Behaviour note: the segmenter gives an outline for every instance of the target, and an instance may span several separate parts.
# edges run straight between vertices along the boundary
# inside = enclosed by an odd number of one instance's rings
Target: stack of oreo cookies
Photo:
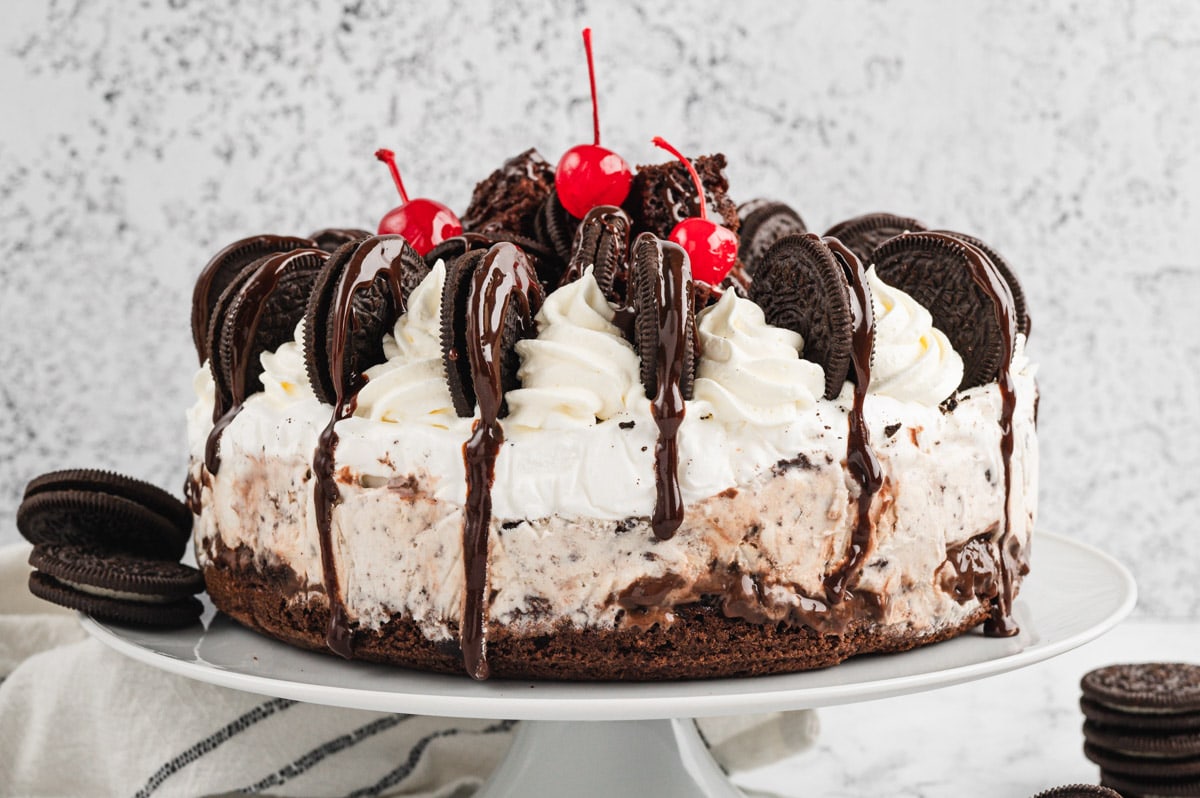
[[[16,517],[20,533],[35,546],[29,560],[36,570],[30,575],[29,588],[39,598],[110,621],[147,626],[178,627],[197,621],[204,607],[194,595],[205,589],[201,572],[179,562],[190,538],[192,512],[178,499],[148,483],[109,472],[81,469],[55,472],[37,477],[28,484]]]
[[[1101,783],[1117,790],[1124,796],[1200,796],[1200,665],[1177,663],[1114,664],[1089,672],[1081,680],[1082,696],[1080,703],[1084,718],[1084,754],[1101,768]]]

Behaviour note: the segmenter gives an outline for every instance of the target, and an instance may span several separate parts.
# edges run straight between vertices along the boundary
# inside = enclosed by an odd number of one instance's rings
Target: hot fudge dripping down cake
[[[982,624],[988,635],[1014,635],[1012,603],[1027,568],[1037,493],[1036,384],[1025,350],[1030,317],[1009,264],[983,241],[882,212],[856,217],[816,236],[794,209],[775,201],[732,202],[720,154],[633,168],[597,143],[571,149],[556,168],[528,149],[479,183],[461,219],[440,202],[407,199],[384,219],[378,232],[328,228],[305,238],[262,234],[227,246],[204,268],[196,285],[192,322],[200,364],[189,422],[191,462],[187,488],[198,560],[214,604],[242,624],[289,643],[355,658],[482,678],[669,679],[769,674],[824,667],[867,652],[895,652],[953,637]]]

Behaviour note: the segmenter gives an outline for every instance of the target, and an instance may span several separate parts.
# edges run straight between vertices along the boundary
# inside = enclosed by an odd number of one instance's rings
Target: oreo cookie
[[[1131,713],[1156,715],[1174,713],[1200,712],[1200,665],[1185,663],[1137,663],[1112,665],[1090,671],[1081,680],[1080,684],[1084,697],[1112,709]]]
[[[465,233],[442,242],[427,253],[425,259],[430,268],[440,259],[448,264],[469,251],[486,250],[498,243],[512,243],[521,249],[535,269],[544,290],[552,290],[559,284],[567,263],[555,253],[539,242],[521,235],[504,230],[494,230],[487,233]]]
[[[270,254],[317,246],[309,239],[271,235],[261,235],[243,239],[230,244],[218,252],[201,271],[193,291],[192,314],[192,330],[195,347],[201,364],[210,357],[210,352],[208,348],[211,317],[218,300],[229,285],[245,268],[256,260]]]
[[[555,253],[558,258],[565,262],[570,259],[579,221],[569,214],[559,200],[556,190],[552,189],[542,205],[535,219],[534,227],[536,240]]]
[[[1033,798],[1123,798],[1120,794],[1109,788],[1097,785],[1083,784],[1072,784],[1059,786],[1045,790],[1036,794]]]
[[[738,253],[748,272],[752,276],[757,263],[771,246],[786,235],[806,233],[807,229],[800,215],[785,203],[761,199],[757,199],[737,207],[740,221]]]
[[[448,382],[456,412],[463,417],[470,417],[481,400],[498,403],[492,410],[498,419],[508,414],[503,395],[520,385],[517,373],[520,363],[515,347],[517,341],[536,335],[535,317],[543,298],[543,292],[532,264],[520,248],[510,242],[500,242],[486,251],[477,250],[469,252],[455,261],[448,270],[442,300],[442,342]],[[487,390],[481,393],[480,380],[488,380]]]
[[[1195,798],[1200,795],[1200,777],[1166,778],[1137,777],[1120,774],[1101,768],[1101,784],[1116,790],[1125,798]]]
[[[634,233],[649,232],[665,240],[677,224],[687,218],[699,215],[699,202],[693,182],[687,170],[679,160],[673,160],[664,164],[639,166],[632,182],[629,196],[623,206],[634,223]],[[719,153],[709,156],[701,156],[691,160],[704,186],[710,218],[736,233],[740,223],[736,206],[727,195],[729,185],[724,173],[726,162],[724,155]]]
[[[466,231],[489,233],[502,230],[528,237],[535,236],[534,220],[552,188],[554,180],[554,168],[532,147],[508,160],[475,188],[469,206],[460,219]]]
[[[851,218],[834,225],[824,235],[837,238],[859,258],[861,262],[868,266],[872,265],[871,257],[875,249],[889,239],[906,232],[918,232],[927,230],[926,226],[915,219],[882,212],[875,212]]]
[[[308,238],[314,242],[316,247],[328,253],[332,253],[341,246],[370,237],[372,233],[365,230],[353,228],[325,228],[309,234]]]
[[[247,396],[262,390],[260,356],[293,339],[296,326],[303,319],[312,290],[329,256],[322,249],[304,248],[263,257],[244,269],[225,291],[216,306],[209,335],[210,364],[218,397],[218,406],[226,410],[241,404]]]
[[[155,486],[132,478],[97,470],[79,469],[46,474],[30,482],[17,512],[17,526],[22,535],[33,544],[65,544],[91,546],[145,556],[176,560],[182,556],[190,536],[193,516],[184,504]]]
[[[632,222],[624,211],[614,206],[598,206],[587,213],[579,226],[572,256],[560,283],[565,284],[579,279],[590,266],[593,270],[593,275],[604,294],[614,303],[624,296],[627,282],[627,262]]]
[[[1091,761],[1107,771],[1135,777],[1170,778],[1196,777],[1200,776],[1200,756],[1172,757],[1162,757],[1134,752],[1117,752],[1089,742],[1084,745],[1084,755]]]
[[[750,298],[762,308],[768,323],[799,333],[803,339],[803,357],[822,366],[825,376],[825,398],[832,399],[839,395],[850,371],[853,332],[849,286],[843,268],[829,248],[814,234],[785,236],[774,244],[761,259],[750,286]]]
[[[70,587],[86,592],[100,591],[142,597],[147,601],[172,602],[204,591],[204,578],[199,570],[179,562],[105,551],[97,548],[59,544],[44,544],[34,547],[29,558],[29,564],[42,573]]]
[[[1085,718],[1102,726],[1120,727],[1133,732],[1167,732],[1200,731],[1200,711],[1184,712],[1152,712],[1131,710],[1127,711],[1113,708],[1086,697],[1080,697],[1080,708]]]
[[[1011,353],[1005,349],[1004,336],[997,319],[995,301],[973,276],[974,265],[979,258],[986,269],[992,268],[985,254],[960,240],[940,233],[925,232],[892,237],[876,250],[871,257],[880,280],[905,292],[930,312],[934,325],[945,334],[964,363],[964,375],[958,389],[963,390],[995,381],[1010,361]],[[997,300],[1006,304],[1012,301],[1004,289],[1003,280],[997,270],[998,289],[1004,293]]]
[[[1087,742],[1113,753],[1146,758],[1167,758],[1174,759],[1200,757],[1200,731],[1155,733],[1133,732],[1118,727],[1104,726],[1087,720],[1083,727],[1083,734]]]
[[[374,236],[344,245],[331,255],[316,280],[304,316],[304,344],[307,372],[315,394],[325,403],[334,404],[357,391],[364,371],[386,359],[383,350],[383,335],[392,329],[397,318],[405,309],[406,298],[428,273],[429,269],[424,259],[400,235]]]
[[[80,611],[102,620],[134,625],[173,628],[186,626],[198,621],[203,612],[203,606],[199,600],[191,596],[173,601],[131,600],[82,590],[65,584],[39,571],[35,571],[30,574],[28,586],[31,593],[41,599],[75,610]]]
[[[661,362],[662,357],[671,357],[674,349],[683,358],[679,368],[681,391],[684,399],[692,399],[696,365],[696,336],[694,287],[686,253],[674,243],[662,240],[650,233],[643,233],[637,237],[632,247],[629,274],[628,302],[634,311],[634,342],[641,364],[640,376],[647,398],[653,399],[657,392],[659,374],[670,371],[670,365]],[[683,307],[669,307],[664,304],[669,293],[679,297]],[[667,292],[664,283],[669,280],[676,284],[674,291]]]
[[[1017,330],[1028,337],[1031,325],[1027,307],[1027,302],[1022,287],[1011,267],[1003,257],[991,247],[976,237],[965,234],[949,231],[936,231],[955,237],[975,247],[983,252],[1002,275],[1011,292],[1016,310]]]

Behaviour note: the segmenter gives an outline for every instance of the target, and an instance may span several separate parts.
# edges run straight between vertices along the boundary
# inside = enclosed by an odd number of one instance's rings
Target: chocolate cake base
[[[923,632],[856,619],[841,635],[820,634],[804,626],[758,624],[724,616],[718,608],[696,603],[673,607],[674,622],[652,624],[648,628],[582,629],[567,625],[551,634],[520,637],[504,626],[493,624],[488,630],[487,658],[493,678],[648,681],[768,675],[829,667],[856,655],[898,652],[956,637],[986,620],[989,608],[979,607],[959,624]],[[204,569],[207,590],[217,608],[248,628],[296,646],[331,654],[324,640],[330,613],[321,591],[302,586],[287,566],[260,568],[247,548],[222,549]],[[461,650],[454,640],[430,642],[412,620],[396,615],[380,629],[353,629],[354,658],[433,672],[464,674]]]

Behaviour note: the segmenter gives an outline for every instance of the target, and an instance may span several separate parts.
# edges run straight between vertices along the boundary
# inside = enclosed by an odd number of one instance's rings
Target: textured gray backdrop
[[[0,51],[0,544],[17,538],[12,518],[25,481],[44,470],[77,465],[117,468],[178,491],[184,470],[184,422],[195,364],[188,324],[191,283],[210,253],[234,238],[257,232],[298,232],[326,225],[372,225],[397,199],[375,147],[398,150],[410,189],[462,209],[474,184],[506,157],[534,144],[552,161],[567,147],[590,139],[590,115],[579,29],[595,27],[605,141],[636,163],[659,159],[648,140],[659,133],[689,152],[724,151],[735,200],[764,195],[791,200],[816,230],[861,211],[890,210],[980,235],[1007,255],[1023,279],[1034,318],[1032,353],[1041,364],[1042,527],[1096,543],[1133,567],[1142,588],[1142,613],[1171,619],[1200,617],[1200,348],[1195,334],[1200,261],[1191,240],[1200,219],[1200,7],[1184,2],[766,2],[657,4],[653,12],[628,4],[461,4],[116,2],[7,0]]]

